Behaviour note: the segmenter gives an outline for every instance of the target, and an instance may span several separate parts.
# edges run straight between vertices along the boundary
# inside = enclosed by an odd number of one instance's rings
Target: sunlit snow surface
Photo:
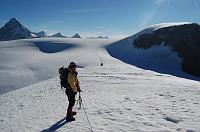
[[[200,83],[198,82],[179,78],[168,75],[164,75],[138,69],[120,62],[109,57],[105,57],[106,62],[103,67],[97,66],[93,66],[83,69],[78,69],[81,87],[84,92],[82,93],[83,103],[85,107],[93,128],[95,132],[108,131],[140,131],[180,131],[193,130],[200,131],[200,124],[199,126],[200,116],[199,106],[200,98]],[[80,132],[78,131],[89,132],[89,127],[83,109],[79,110],[77,104],[75,109],[78,113],[75,122],[55,124],[59,121],[64,118],[67,104],[67,99],[59,85],[59,77],[52,79],[29,86],[0,96],[0,103],[1,123],[0,125],[1,131],[34,131],[51,130]],[[178,123],[174,123],[166,120],[165,118],[170,118],[178,121]]]
[[[65,115],[67,103],[67,99],[65,94],[60,88],[57,71],[60,66],[66,65],[72,60],[76,62],[80,68],[78,68],[80,84],[83,91],[82,93],[83,103],[85,107],[92,126],[95,132],[114,131],[112,132],[123,131],[134,131],[138,132],[149,131],[200,131],[200,103],[200,82],[173,76],[168,74],[162,74],[148,70],[139,69],[133,65],[129,65],[121,61],[110,56],[104,47],[109,44],[114,43],[118,40],[105,39],[107,40],[81,39],[42,38],[44,39],[34,39],[3,42],[0,42],[0,86],[1,92],[13,91],[0,95],[0,131],[14,131],[18,132],[25,131],[61,131],[86,132],[90,131],[88,123],[85,115],[83,109],[79,110],[77,105],[75,108],[77,114],[75,122],[65,123],[63,119]],[[49,49],[46,49],[44,43],[48,44]],[[164,48],[163,51],[169,51],[167,55],[170,55],[170,51]],[[126,43],[120,43],[125,45],[125,50],[127,47]],[[30,86],[22,88],[25,84]],[[102,61],[104,65],[101,67],[100,65]],[[174,57],[174,53],[171,53],[172,57]],[[179,64],[177,60],[177,65],[177,68]],[[152,51],[157,51],[156,48]]]
[[[152,33],[154,31],[162,28],[174,26],[178,26],[186,24],[191,24],[191,22],[173,22],[171,23],[162,23],[151,25],[147,27],[143,30],[138,33],[137,34],[137,35],[146,34]]]

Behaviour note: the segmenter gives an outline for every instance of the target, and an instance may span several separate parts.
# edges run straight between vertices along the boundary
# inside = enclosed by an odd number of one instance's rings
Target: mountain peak
[[[59,32],[51,36],[54,37],[66,37]]]
[[[10,19],[5,25],[5,26],[9,27],[7,26],[18,26],[23,27],[23,25],[15,18]]]
[[[11,40],[19,39],[32,38],[32,33],[17,20],[16,18],[12,18],[12,19],[8,21],[10,22],[8,22],[1,28],[0,29],[0,41],[4,41]]]
[[[17,19],[16,18],[12,18],[12,19],[9,20],[11,21],[17,21]]]
[[[77,32],[76,34],[71,37],[73,38],[81,38],[81,37]]]

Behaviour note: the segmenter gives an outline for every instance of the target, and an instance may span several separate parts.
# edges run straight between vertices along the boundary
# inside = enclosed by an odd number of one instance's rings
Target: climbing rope
[[[87,113],[84,106],[82,102],[82,99],[80,93],[79,91],[79,99],[77,101],[79,105],[79,110],[81,107],[81,105],[85,113],[85,115],[87,119],[88,123],[90,127],[91,132],[94,132],[89,119],[87,115]]]

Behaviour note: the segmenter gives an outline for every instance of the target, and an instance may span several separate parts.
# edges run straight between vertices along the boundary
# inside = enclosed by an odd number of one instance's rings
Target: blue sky
[[[112,37],[121,37],[125,36],[132,35],[147,26],[153,24],[167,22],[193,22],[200,23],[200,0],[0,0],[0,26],[2,26],[11,18],[15,17],[23,23],[27,27],[31,30],[36,32],[38,31],[45,30],[51,34],[53,33],[60,32],[66,35],[66,36],[70,36],[77,32],[81,35],[87,37],[101,35],[106,35]]]

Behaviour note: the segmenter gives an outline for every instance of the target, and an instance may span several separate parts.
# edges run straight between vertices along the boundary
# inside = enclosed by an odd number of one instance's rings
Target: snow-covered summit
[[[155,25],[150,28],[154,29],[152,33],[148,34],[143,34],[139,36],[133,41],[133,45],[138,48],[141,48],[148,49],[154,46],[163,44],[164,42],[164,45],[169,47],[173,51],[177,52],[177,54],[182,60],[181,66],[184,71],[188,73],[196,76],[200,76],[200,58],[196,57],[196,56],[200,56],[199,50],[200,52],[200,26],[199,24],[191,23],[183,23],[175,24],[171,23],[173,24],[162,24],[159,26]]]
[[[178,26],[188,24],[193,24],[190,22],[173,22],[175,23],[171,22],[173,23],[164,23],[156,24],[146,27],[145,30],[148,30],[146,29],[154,31],[160,29],[161,28],[174,26]]]
[[[136,66],[141,68],[169,74],[189,78],[185,76],[188,76],[180,72],[180,69],[188,74],[195,76],[200,76],[200,58],[197,56],[200,56],[200,42],[200,25],[195,23],[183,23],[172,23],[158,24],[150,26],[134,35],[128,38],[126,38],[108,47],[108,50],[111,55],[125,62]]]
[[[4,41],[18,39],[22,39],[36,37],[35,35],[19,22],[16,18],[13,18],[1,28],[0,29],[0,41]]]
[[[141,31],[137,33],[137,35],[146,34],[153,33],[153,31],[155,31],[161,28],[169,27],[174,26],[178,26],[188,24],[193,24],[190,22],[173,22],[169,23],[162,23],[151,25],[145,28]]]
[[[77,33],[70,38],[81,38],[81,36]]]

